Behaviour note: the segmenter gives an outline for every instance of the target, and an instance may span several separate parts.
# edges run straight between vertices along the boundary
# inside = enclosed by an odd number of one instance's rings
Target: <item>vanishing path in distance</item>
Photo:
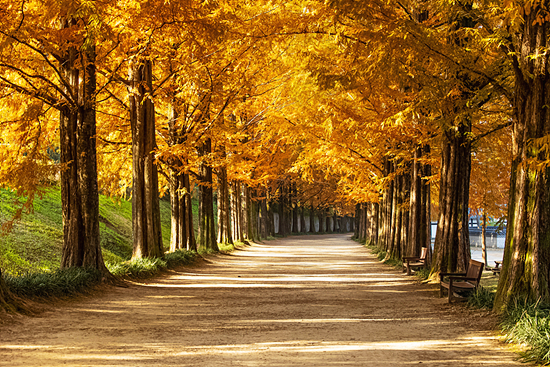
[[[380,263],[367,249],[352,241],[348,235],[297,236],[256,244],[228,255],[215,255],[195,266],[174,271],[155,279],[133,284],[128,288],[112,288],[101,294],[54,307],[38,317],[20,317],[0,325],[0,366],[282,366],[454,366],[525,366],[515,360],[517,356],[496,340],[483,312],[463,312],[461,307],[447,305],[444,299],[439,299],[433,286],[416,284],[414,279]]]

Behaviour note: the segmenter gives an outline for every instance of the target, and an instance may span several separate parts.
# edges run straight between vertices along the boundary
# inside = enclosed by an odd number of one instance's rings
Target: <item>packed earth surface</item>
[[[4,319],[0,329],[0,366],[325,366],[514,366],[520,366],[516,354],[497,338],[495,319],[486,311],[470,311],[462,305],[449,305],[438,297],[438,285],[423,284],[395,269],[381,263],[364,247],[352,241],[349,235],[313,235],[291,237],[252,245],[228,254],[210,256],[194,265],[169,272],[155,279],[132,283],[127,287],[113,287],[73,301],[50,306],[36,317],[23,316]]]

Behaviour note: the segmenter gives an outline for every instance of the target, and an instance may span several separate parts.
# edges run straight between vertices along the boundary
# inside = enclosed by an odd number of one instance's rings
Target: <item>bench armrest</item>
[[[407,260],[411,261],[416,260],[420,260],[420,257],[416,256],[413,256],[409,257],[403,257],[403,261],[407,261]]]

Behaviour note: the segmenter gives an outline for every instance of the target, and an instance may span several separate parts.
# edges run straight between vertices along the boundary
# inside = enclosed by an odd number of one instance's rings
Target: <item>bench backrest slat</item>
[[[469,265],[467,271],[466,278],[468,278],[474,281],[476,286],[479,282],[483,271],[483,263],[480,262],[475,260],[470,260]]]

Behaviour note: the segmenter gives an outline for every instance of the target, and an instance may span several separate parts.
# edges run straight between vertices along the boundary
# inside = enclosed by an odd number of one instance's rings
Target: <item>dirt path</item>
[[[55,308],[39,317],[18,319],[15,323],[0,325],[0,366],[311,366],[494,366],[520,366],[514,355],[495,339],[483,314],[462,315],[457,306],[449,306],[436,297],[433,287],[414,284],[413,280],[379,263],[366,249],[351,241],[348,235],[294,237],[268,242],[226,255],[215,256],[202,266],[186,269],[147,283],[109,290],[102,295]]]

